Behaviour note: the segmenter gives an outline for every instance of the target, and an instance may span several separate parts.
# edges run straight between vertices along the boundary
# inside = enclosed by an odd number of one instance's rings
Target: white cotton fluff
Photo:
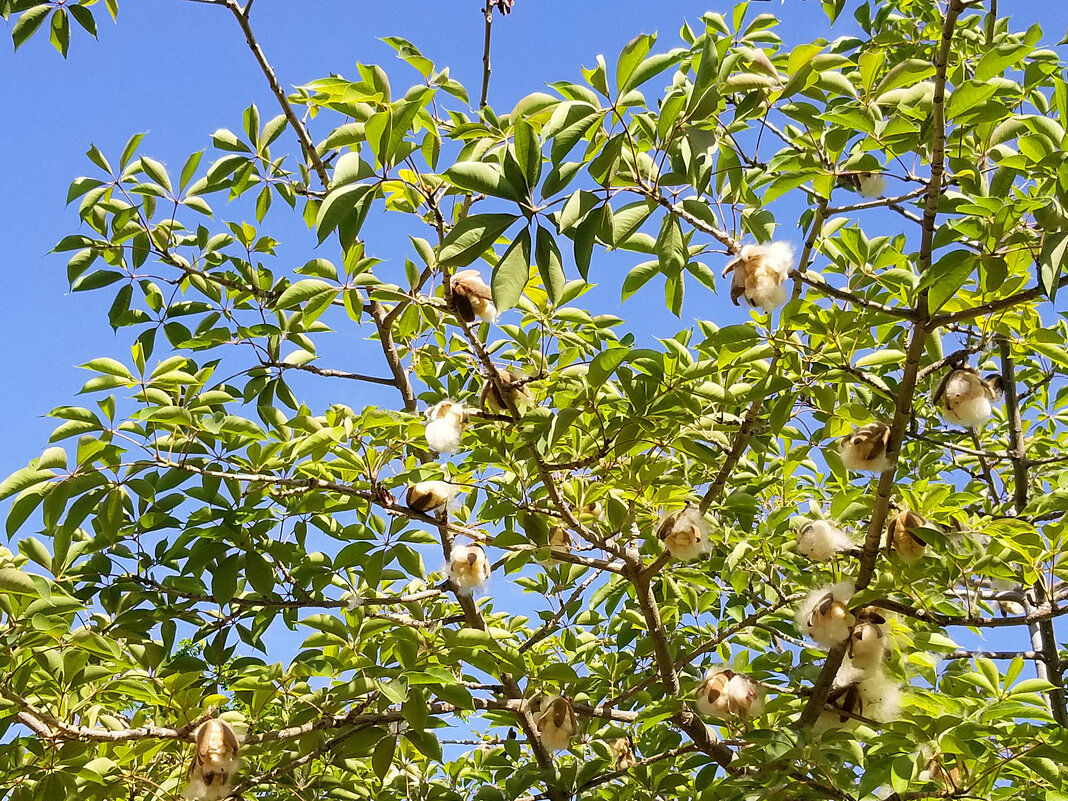
[[[853,594],[854,586],[850,580],[811,591],[796,613],[795,620],[798,630],[807,635],[819,644],[829,647],[845,641],[850,635],[850,631],[855,619],[848,609],[848,603]]]
[[[759,715],[763,708],[762,700],[755,684],[746,677],[723,667],[713,667],[706,673],[698,691],[697,708],[701,714],[721,720],[736,718],[744,719],[750,716]]]
[[[555,750],[562,750],[567,748],[577,728],[577,723],[572,705],[566,698],[557,696],[547,699],[541,704],[535,720],[536,728],[542,743],[548,748]]]
[[[802,526],[797,529],[797,553],[813,561],[824,562],[831,560],[835,554],[849,551],[855,544],[848,534],[827,521],[819,520],[808,522],[798,519]]]
[[[993,416],[993,394],[978,375],[970,371],[957,369],[951,374],[945,385],[942,398],[942,415],[947,422],[970,428],[980,427]]]
[[[683,510],[666,514],[661,517],[658,527],[658,535],[673,558],[682,561],[689,561],[707,553],[710,544],[706,525],[700,510],[695,507],[688,507]]]
[[[880,197],[884,194],[886,187],[886,182],[882,174],[876,173],[862,174],[859,178],[859,192],[863,198],[876,198]]]
[[[842,712],[824,710],[813,729],[818,733],[831,728],[853,728],[860,722],[849,715],[858,715],[876,722],[887,722],[897,717],[900,711],[901,699],[901,690],[897,683],[888,677],[880,670],[862,671],[848,661],[843,664],[835,678],[828,702]]]
[[[784,304],[787,298],[787,291],[784,285],[794,260],[794,252],[791,243],[777,241],[767,245],[750,245],[742,248],[737,259],[733,262],[732,299],[736,304],[738,296],[744,296],[749,305],[770,311]]]
[[[210,786],[206,784],[204,779],[199,777],[192,777],[182,792],[182,798],[188,801],[221,801],[231,795],[232,786],[229,782],[221,784],[216,783]]]
[[[859,722],[849,715],[854,714],[863,714],[863,699],[858,686],[864,675],[846,659],[840,666],[835,676],[828,699],[828,705],[842,711],[838,712],[824,708],[812,730],[818,734],[832,728],[854,728]]]
[[[488,559],[484,550],[479,544],[453,546],[448,567],[448,576],[456,586],[459,594],[470,595],[476,589],[484,586],[490,575],[490,567]]]
[[[897,717],[900,713],[902,694],[898,684],[881,672],[877,671],[868,675],[860,681],[859,686],[860,693],[863,703],[863,716],[878,722],[887,722]]]
[[[859,472],[868,472],[881,473],[890,468],[890,462],[886,455],[885,446],[890,427],[883,423],[872,423],[855,429],[841,440],[839,453],[844,466],[848,469]]]
[[[473,311],[483,321],[489,323],[495,323],[499,315],[498,311],[492,301],[477,298],[473,298],[471,303]]]
[[[450,454],[459,450],[461,438],[467,418],[467,413],[460,404],[447,400],[439,403],[429,409],[427,413],[427,422],[425,432],[428,445],[431,449],[439,453]]]

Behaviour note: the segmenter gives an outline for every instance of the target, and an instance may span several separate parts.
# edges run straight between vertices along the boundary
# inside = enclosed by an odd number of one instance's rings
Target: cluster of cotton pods
[[[820,645],[829,648],[847,643],[847,652],[827,702],[839,711],[826,710],[820,717],[819,728],[824,729],[832,726],[849,725],[859,716],[882,722],[894,716],[899,705],[900,691],[897,683],[886,675],[884,668],[888,649],[887,618],[878,608],[863,607],[854,612],[849,609],[855,586],[851,581],[845,581],[813,590],[797,610],[795,620],[798,629]]]
[[[763,709],[763,703],[756,685],[748,677],[722,666],[714,666],[707,671],[698,689],[696,706],[701,714],[723,721],[737,720],[744,721],[749,717],[759,715]]]

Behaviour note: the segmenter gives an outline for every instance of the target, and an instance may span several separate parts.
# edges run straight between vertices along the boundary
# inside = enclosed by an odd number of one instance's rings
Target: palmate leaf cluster
[[[1059,54],[981,10],[902,0],[849,5],[865,36],[787,44],[775,18],[746,3],[683,25],[679,44],[665,51],[646,35],[583,71],[584,83],[556,82],[505,110],[470,110],[467,90],[402,38],[385,39],[419,76],[410,90],[373,64],[301,86],[272,118],[253,106],[179,167],[153,158],[136,135],[120,154],[89,149],[92,170],[69,188],[81,227],[59,243],[73,290],[109,293],[109,324],[128,333],[132,351],[89,361],[86,405],[55,408],[57,427],[42,455],[1,483],[12,550],[0,550],[0,797],[175,799],[182,790],[193,726],[214,708],[245,725],[240,791],[248,798],[785,798],[1064,797],[1063,663],[1053,624],[1064,598],[1065,323],[1055,310],[1066,238],[1064,144],[1068,91]],[[891,610],[889,674],[906,692],[898,716],[820,732],[803,713],[843,657],[805,640],[792,613],[806,592],[842,579],[862,579],[857,601]],[[743,243],[794,240],[791,300],[775,314],[731,312],[720,270]],[[928,394],[961,358],[1016,379],[993,423],[973,433],[943,423]],[[766,696],[764,713],[746,722],[700,719],[692,702],[705,668],[720,662],[752,678]],[[892,423],[891,443],[902,442],[896,472],[874,479],[845,470],[835,439],[874,419]],[[661,513],[700,503],[709,514],[711,552],[688,564],[667,559],[655,533]],[[582,723],[570,749],[554,754],[539,746],[525,702],[538,693],[570,697]],[[858,550],[825,564],[809,563],[794,550],[796,516],[827,516],[857,534]],[[479,268],[503,314],[498,324],[464,324],[450,308],[447,276]],[[912,508],[930,522],[926,557],[906,566],[879,548],[889,509]],[[472,409],[458,455],[434,455],[425,442],[423,410],[448,397]],[[457,593],[441,569],[452,546],[483,540],[494,576],[473,598]],[[501,413],[478,410],[481,391],[503,368],[525,377],[531,402]],[[463,488],[444,516],[405,507],[407,485],[442,478]],[[50,14],[55,38],[61,7],[3,2],[18,44]],[[271,237],[277,214],[300,215],[310,232],[297,243]],[[640,764],[616,769],[611,741],[631,736]],[[861,198],[854,177],[884,172],[885,198]],[[563,555],[546,547],[554,526],[570,528],[575,548]],[[629,321],[607,313],[599,284],[621,294]],[[256,16],[219,0],[246,27]],[[999,618],[996,599],[1022,605]],[[973,651],[981,632],[997,645]]]

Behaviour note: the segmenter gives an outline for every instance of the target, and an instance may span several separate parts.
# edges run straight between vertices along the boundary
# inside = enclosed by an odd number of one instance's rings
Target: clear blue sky
[[[0,397],[0,474],[6,475],[39,454],[55,422],[40,417],[50,408],[71,402],[87,375],[73,366],[98,356],[128,357],[129,329],[114,335],[105,321],[110,292],[67,295],[64,258],[47,254],[60,237],[77,230],[76,208],[63,208],[68,182],[91,169],[83,154],[91,142],[114,155],[132,132],[147,131],[143,150],[171,165],[180,165],[188,153],[210,145],[209,136],[217,127],[239,127],[241,110],[254,100],[266,119],[278,112],[233,20],[220,8],[179,0],[123,0],[117,26],[100,19],[100,43],[75,29],[69,58],[65,63],[40,33],[17,53],[0,46],[0,88],[8,112],[0,126],[0,149],[7,186],[0,196],[0,241],[4,242],[0,318],[7,384]],[[415,76],[378,38],[395,34],[411,40],[476,94],[481,72],[482,26],[479,0],[298,0],[257,0],[252,22],[284,85],[298,85],[333,72],[353,75],[355,61],[383,64],[398,85],[407,85]],[[718,0],[517,0],[513,14],[494,23],[492,105],[502,109],[551,80],[579,78],[578,68],[603,52],[611,63],[623,44],[639,32],[659,31],[662,48],[674,47],[682,20],[695,21],[706,9],[728,12],[732,4]],[[818,0],[754,0],[750,13],[772,12],[788,21],[780,32],[792,43],[829,34]],[[1067,3],[1001,0],[1001,13],[1014,16],[1014,28],[1041,21],[1051,45],[1060,39],[1068,23]]]

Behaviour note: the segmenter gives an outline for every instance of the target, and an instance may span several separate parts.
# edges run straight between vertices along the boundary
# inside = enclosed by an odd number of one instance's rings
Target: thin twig
[[[493,19],[493,4],[488,0],[484,9],[484,34],[483,69],[480,102],[480,109],[487,107],[489,84],[491,71],[491,35]]]

